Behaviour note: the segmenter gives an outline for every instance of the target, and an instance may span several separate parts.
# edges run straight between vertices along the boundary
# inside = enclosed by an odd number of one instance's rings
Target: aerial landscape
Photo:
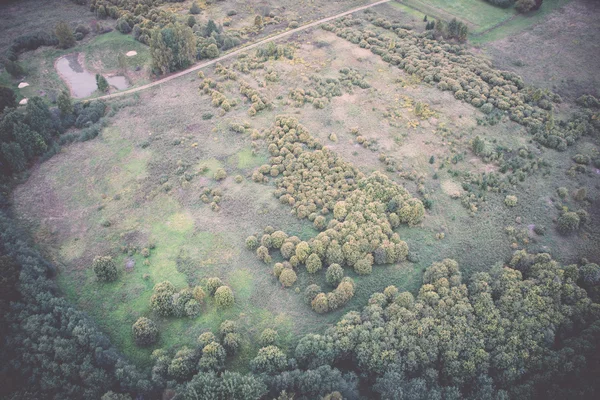
[[[6,0],[0,2],[0,393],[0,399],[204,400],[478,399],[600,399],[600,1],[590,0]]]

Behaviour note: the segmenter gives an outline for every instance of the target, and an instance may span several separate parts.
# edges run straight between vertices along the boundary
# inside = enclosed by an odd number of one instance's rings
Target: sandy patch
[[[136,56],[137,54],[137,52],[135,51],[128,51],[126,54],[127,58],[128,57]]]
[[[20,84],[19,82],[18,88],[21,89],[29,86],[29,84],[25,82],[21,82]]]
[[[28,99],[26,98],[22,99],[19,103],[19,105],[26,105],[28,103]]]
[[[460,196],[461,190],[462,189],[460,185],[459,185],[455,182],[451,180],[445,180],[441,183],[441,187],[443,191],[443,192],[454,198]]]

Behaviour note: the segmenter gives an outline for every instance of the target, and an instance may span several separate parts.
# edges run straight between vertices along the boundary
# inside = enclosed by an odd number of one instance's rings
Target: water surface
[[[88,97],[96,91],[97,87],[95,75],[86,70],[78,61],[78,53],[64,56],[58,59],[56,63],[56,68],[62,78],[70,88],[72,96],[76,98],[83,98]],[[106,77],[109,84],[119,90],[122,90],[130,86],[127,79],[123,76]]]

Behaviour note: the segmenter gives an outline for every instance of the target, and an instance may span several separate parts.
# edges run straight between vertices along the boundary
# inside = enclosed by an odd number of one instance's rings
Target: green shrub
[[[198,2],[193,2],[191,6],[189,12],[191,14],[196,15],[201,13],[201,9],[197,3]]]
[[[190,299],[185,303],[184,310],[185,315],[191,318],[194,318],[200,315],[201,310],[201,306],[199,302],[194,299]]]
[[[213,296],[218,288],[224,285],[221,279],[217,277],[212,277],[207,280],[207,284],[206,285],[209,295]]]
[[[173,301],[173,296],[175,293],[175,288],[170,281],[164,281],[163,282],[156,284],[153,290],[153,294],[150,299],[151,308],[161,316],[168,316],[173,314],[175,309]]]
[[[307,286],[304,292],[304,299],[306,303],[310,305],[314,299],[321,291],[321,287],[315,284],[310,284],[312,285]]]
[[[214,174],[214,179],[218,181],[224,180],[227,176],[227,172],[222,168],[220,168],[216,170]]]
[[[203,348],[209,344],[218,340],[212,332],[204,332],[198,337],[197,341],[199,348]]]
[[[234,303],[234,298],[232,290],[227,286],[220,286],[215,292],[214,296],[215,302],[218,306],[222,308],[226,308],[231,307]]]
[[[273,345],[278,341],[278,332],[275,330],[270,328],[266,328],[261,334],[260,339],[260,344],[264,347],[268,346]]]
[[[567,197],[568,193],[568,189],[564,187],[559,187],[557,190],[557,192],[558,196],[562,199],[564,199]]]
[[[327,296],[323,293],[318,293],[312,301],[311,304],[312,309],[319,314],[325,313],[330,310],[329,309]]]
[[[307,258],[306,263],[306,268],[308,272],[312,274],[318,271],[322,268],[322,264],[321,260],[317,254],[312,254]]]
[[[257,355],[250,363],[251,368],[254,373],[261,374],[261,373],[272,374],[282,371],[287,368],[287,358],[284,352],[276,346],[271,345],[260,349]]]
[[[221,324],[219,328],[220,335],[223,337],[227,335],[229,333],[236,333],[238,329],[237,325],[234,321],[230,320],[226,320],[221,323]]]
[[[284,267],[282,263],[275,263],[273,269],[273,273],[278,279],[281,274],[281,273],[284,269]]]
[[[285,268],[281,272],[279,276],[279,280],[284,287],[289,287],[293,285],[296,281],[297,280],[297,276],[293,269],[289,268]]]
[[[557,228],[560,233],[566,235],[575,231],[579,229],[580,223],[580,217],[577,213],[573,212],[565,212],[558,218],[557,223]]]
[[[505,198],[504,202],[506,206],[511,207],[515,207],[517,204],[518,200],[517,196],[511,195],[507,195]]]
[[[355,272],[360,275],[367,275],[371,273],[372,272],[373,258],[368,256],[363,258],[359,260],[355,263],[354,268]]]
[[[109,256],[105,256],[103,257],[99,256],[94,258],[92,268],[98,280],[104,282],[110,282],[116,280],[118,276],[118,272],[116,264],[113,259]]]
[[[252,250],[252,251],[257,249],[259,245],[258,239],[254,236],[252,235],[246,238],[245,244],[247,249]]]
[[[258,259],[266,263],[270,263],[272,260],[271,256],[270,256],[268,248],[264,246],[261,246],[257,248],[256,253]]]
[[[296,247],[295,252],[296,258],[297,256],[300,263],[304,263],[307,259],[310,253],[310,247],[308,243],[304,241],[301,241]]]
[[[271,246],[276,249],[280,249],[285,241],[288,237],[288,236],[285,232],[281,231],[276,231],[271,234]]]
[[[344,272],[342,267],[338,264],[332,264],[327,268],[326,273],[326,280],[329,285],[333,287],[336,287],[342,280],[344,276]]]
[[[142,346],[147,346],[152,344],[157,341],[159,332],[157,327],[155,323],[151,320],[147,318],[141,317],[133,324],[132,329],[133,336],[135,341],[137,345]]]
[[[229,333],[224,336],[223,341],[223,346],[226,350],[228,354],[232,355],[236,353],[238,350],[240,346],[241,342],[241,338],[239,334],[237,333]]]
[[[202,287],[200,286],[195,286],[193,290],[192,291],[193,298],[200,304],[202,304],[203,303],[206,296],[206,295]]]
[[[55,34],[58,39],[60,48],[65,49],[69,48],[74,46],[76,42],[73,32],[69,25],[65,22],[60,21],[55,28]]]

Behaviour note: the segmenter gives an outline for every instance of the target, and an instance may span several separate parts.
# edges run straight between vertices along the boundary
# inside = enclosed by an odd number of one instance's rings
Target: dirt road
[[[148,84],[128,90],[123,91],[95,98],[92,100],[106,100],[124,96],[145,90],[162,84],[190,73],[222,61],[235,56],[241,53],[265,44],[319,25],[338,18],[391,1],[392,0],[382,0],[363,6],[359,7],[328,17],[312,22],[302,26],[264,39],[259,41],[239,48],[215,59],[197,64],[185,70],[175,73],[164,78]]]

